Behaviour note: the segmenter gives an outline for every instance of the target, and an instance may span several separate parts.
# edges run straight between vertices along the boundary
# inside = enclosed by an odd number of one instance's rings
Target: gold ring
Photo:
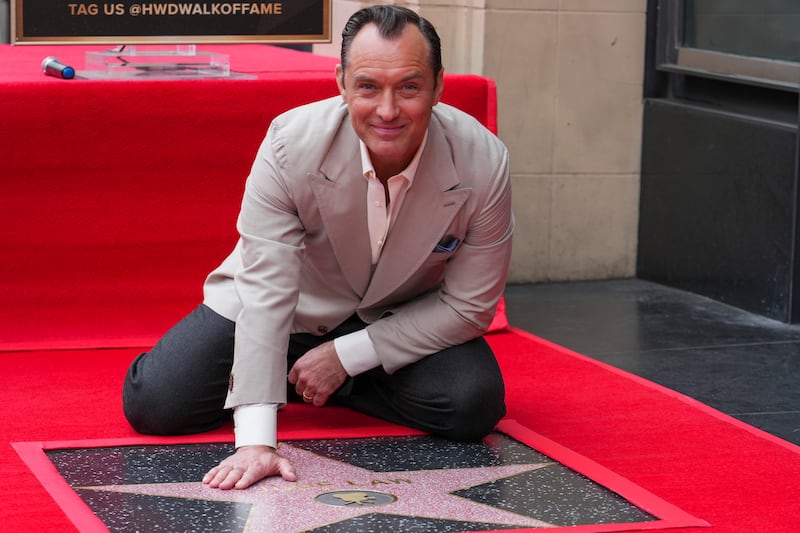
[[[313,400],[313,396],[309,396],[305,391],[302,394],[302,396],[305,401],[309,401]]]

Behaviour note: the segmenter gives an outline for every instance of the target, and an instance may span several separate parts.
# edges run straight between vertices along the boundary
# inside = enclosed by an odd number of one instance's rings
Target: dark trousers
[[[433,354],[390,375],[379,367],[348,380],[332,397],[330,401],[376,417],[456,440],[477,440],[490,432],[505,412],[503,379],[493,353],[483,337]],[[123,408],[129,423],[140,433],[168,435],[202,432],[218,427],[231,415],[224,408],[229,376],[232,367],[235,323],[219,315],[205,305],[201,305],[176,325],[148,352],[139,355],[132,363],[126,376],[123,391]],[[308,350],[337,337],[364,328],[365,324],[354,316],[326,335],[294,334],[290,336],[288,359],[289,367]],[[290,395],[294,395],[293,387],[289,385]]]

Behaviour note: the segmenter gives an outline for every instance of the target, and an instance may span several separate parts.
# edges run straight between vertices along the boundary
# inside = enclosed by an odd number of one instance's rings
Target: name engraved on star
[[[342,480],[337,483],[326,481],[309,481],[283,482],[279,481],[259,486],[259,490],[267,492],[287,492],[301,490],[310,490],[327,489],[344,486],[351,487],[366,487],[389,486],[405,484],[413,484],[412,479],[398,477],[397,478],[379,479],[378,478],[365,481]]]

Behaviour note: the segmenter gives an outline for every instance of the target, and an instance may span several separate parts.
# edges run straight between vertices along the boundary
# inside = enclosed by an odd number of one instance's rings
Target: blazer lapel
[[[449,147],[443,133],[433,119],[430,124],[428,138],[413,185],[409,190],[385,246],[362,302],[363,307],[374,305],[397,289],[426,261],[471,193],[471,189],[456,189],[460,181],[452,161]]]
[[[362,177],[362,172],[358,140],[346,118],[340,131],[335,138],[327,155],[320,168],[320,175],[310,177],[310,181],[327,235],[334,253],[344,275],[355,292],[360,295],[364,294],[369,283],[371,272],[371,252],[367,227],[366,198],[367,182]]]

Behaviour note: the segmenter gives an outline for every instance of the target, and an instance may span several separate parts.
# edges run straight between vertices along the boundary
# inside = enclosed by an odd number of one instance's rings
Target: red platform
[[[235,226],[245,179],[271,118],[292,107],[338,94],[333,72],[338,59],[266,45],[234,45],[199,48],[230,54],[232,70],[258,75],[256,79],[160,80],[113,81],[63,80],[41,74],[41,58],[52,55],[80,70],[85,52],[104,48],[60,46],[24,47],[0,46],[0,117],[0,158],[3,162],[3,178],[0,182],[0,246],[4,259],[0,265],[0,350],[14,350],[148,346],[202,300],[201,288],[205,276],[230,252],[237,238]],[[465,110],[496,132],[495,88],[492,81],[478,76],[447,76],[443,100]],[[505,324],[502,312],[497,323]]]

